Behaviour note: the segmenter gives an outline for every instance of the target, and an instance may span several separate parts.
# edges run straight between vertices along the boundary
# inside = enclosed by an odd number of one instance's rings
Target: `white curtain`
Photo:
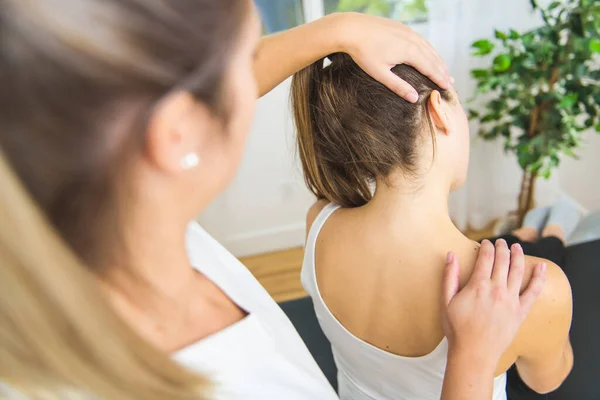
[[[471,56],[470,44],[480,38],[493,38],[494,29],[506,30],[511,27],[521,32],[539,25],[540,21],[532,11],[529,0],[433,0],[430,3],[430,21],[425,34],[430,41],[442,54],[457,81],[455,86],[466,109],[474,91],[474,84],[470,76],[470,69],[483,65],[490,61],[475,58]],[[502,216],[516,207],[521,177],[521,173],[515,157],[504,153],[501,142],[485,142],[477,137],[477,125],[471,122],[471,158],[468,179],[465,185],[451,196],[450,208],[452,216],[459,228],[481,229],[491,220]],[[559,194],[558,180],[555,176],[553,180],[540,182],[538,186],[538,203],[550,202]]]

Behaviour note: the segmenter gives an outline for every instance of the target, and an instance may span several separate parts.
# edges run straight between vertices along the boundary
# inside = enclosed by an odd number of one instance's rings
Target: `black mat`
[[[318,364],[333,387],[337,392],[337,369],[333,357],[330,344],[321,329],[314,311],[312,300],[308,297],[279,304],[292,322]]]
[[[571,330],[571,340],[575,356],[574,369],[558,391],[548,397],[552,400],[600,400],[600,240],[575,246],[568,248],[565,272],[571,284],[573,295],[573,318]]]

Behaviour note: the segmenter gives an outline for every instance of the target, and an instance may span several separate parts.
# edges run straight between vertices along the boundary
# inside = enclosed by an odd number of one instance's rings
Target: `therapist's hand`
[[[449,345],[448,356],[441,400],[476,400],[493,398],[493,380],[499,360],[514,339],[521,325],[542,289],[546,274],[546,264],[541,264],[537,266],[527,288],[521,295],[520,290],[523,279],[525,262],[523,251],[519,245],[512,246],[510,253],[504,240],[499,240],[496,244],[496,248],[488,241],[483,241],[475,268],[467,285],[459,292],[459,267],[456,255],[449,253],[444,273],[442,314],[444,331]]]
[[[451,348],[458,351],[471,352],[491,361],[495,364],[513,341],[520,327],[543,287],[546,276],[546,263],[541,263],[536,267],[527,288],[520,295],[520,289],[523,281],[525,261],[523,250],[519,245],[515,245],[509,250],[504,240],[498,240],[495,248],[487,239],[482,244],[476,265],[469,281],[465,287],[459,291],[459,264],[456,256],[450,252],[444,275],[443,314],[443,327]]]
[[[338,13],[325,18],[337,18],[339,31],[334,33],[340,35],[341,47],[344,52],[348,53],[363,70],[408,101],[414,102],[418,99],[418,95],[414,88],[394,74],[390,69],[399,64],[407,64],[412,66],[444,89],[448,89],[453,82],[446,65],[435,49],[423,38],[409,27],[399,22],[383,18],[357,13]]]

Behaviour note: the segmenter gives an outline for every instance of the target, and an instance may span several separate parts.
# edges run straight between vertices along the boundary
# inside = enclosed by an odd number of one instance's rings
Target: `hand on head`
[[[454,80],[448,72],[448,68],[438,53],[430,43],[409,27],[399,22],[383,18],[354,13],[347,13],[342,16],[346,18],[345,29],[345,43],[344,47],[358,65],[371,76],[408,101],[415,103],[418,99],[418,95],[414,88],[391,71],[394,66],[401,64],[407,64],[413,67],[444,89],[449,89]]]

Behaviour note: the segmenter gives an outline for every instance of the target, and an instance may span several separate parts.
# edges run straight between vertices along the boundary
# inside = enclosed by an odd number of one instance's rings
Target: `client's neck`
[[[420,238],[442,242],[460,243],[469,241],[454,225],[449,215],[448,204],[451,183],[440,174],[428,174],[426,178],[418,181],[405,177],[400,173],[393,173],[388,179],[388,184],[382,180],[377,182],[377,187],[375,195],[365,208],[369,212],[377,215],[392,226],[410,234],[416,241]]]

